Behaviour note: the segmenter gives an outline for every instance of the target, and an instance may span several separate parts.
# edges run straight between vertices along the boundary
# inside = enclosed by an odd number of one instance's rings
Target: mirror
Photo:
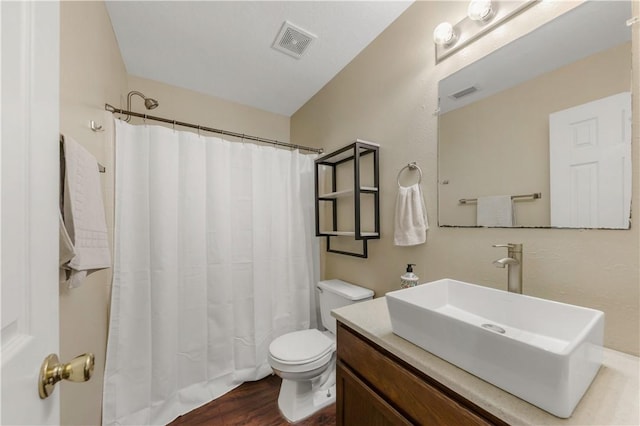
[[[625,23],[631,16],[631,1],[599,2],[586,2],[439,82],[439,163],[438,218],[439,226],[541,227],[602,228],[628,229],[631,202],[631,29]]]

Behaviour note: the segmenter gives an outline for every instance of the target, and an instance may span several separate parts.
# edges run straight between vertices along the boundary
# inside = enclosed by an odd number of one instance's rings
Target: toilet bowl
[[[275,373],[283,379],[278,399],[278,405],[283,416],[290,422],[296,422],[305,418],[335,401],[335,340],[316,329],[309,329],[286,334],[274,340],[270,345],[269,362]]]
[[[328,329],[324,331],[312,329],[291,332],[274,339],[270,345],[268,360],[274,372],[283,379],[278,399],[278,406],[283,416],[290,422],[298,422],[336,401],[335,389],[336,329],[335,319],[329,314],[332,309],[373,298],[373,294],[371,290],[350,284],[340,280],[329,280],[318,283],[320,307],[323,325]]]

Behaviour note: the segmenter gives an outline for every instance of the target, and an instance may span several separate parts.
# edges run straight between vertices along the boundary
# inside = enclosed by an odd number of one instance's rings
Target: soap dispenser
[[[418,283],[419,277],[413,273],[413,267],[416,264],[407,264],[407,266],[405,274],[401,275],[401,279],[400,286],[402,289],[416,286]]]

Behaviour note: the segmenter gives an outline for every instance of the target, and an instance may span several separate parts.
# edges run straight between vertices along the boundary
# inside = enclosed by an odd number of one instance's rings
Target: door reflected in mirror
[[[486,223],[497,223],[501,227],[559,227],[628,229],[631,203],[631,29],[624,24],[631,16],[631,3],[627,1],[586,2],[532,32],[444,79],[439,84],[440,109],[439,126],[439,225],[473,227]],[[526,196],[541,193],[540,198]]]

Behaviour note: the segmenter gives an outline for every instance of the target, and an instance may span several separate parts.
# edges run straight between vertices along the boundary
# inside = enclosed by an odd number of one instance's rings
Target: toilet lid
[[[275,339],[270,345],[269,349],[271,356],[284,363],[304,363],[311,362],[322,357],[335,349],[335,342],[317,329],[310,329],[293,332],[283,335]]]

